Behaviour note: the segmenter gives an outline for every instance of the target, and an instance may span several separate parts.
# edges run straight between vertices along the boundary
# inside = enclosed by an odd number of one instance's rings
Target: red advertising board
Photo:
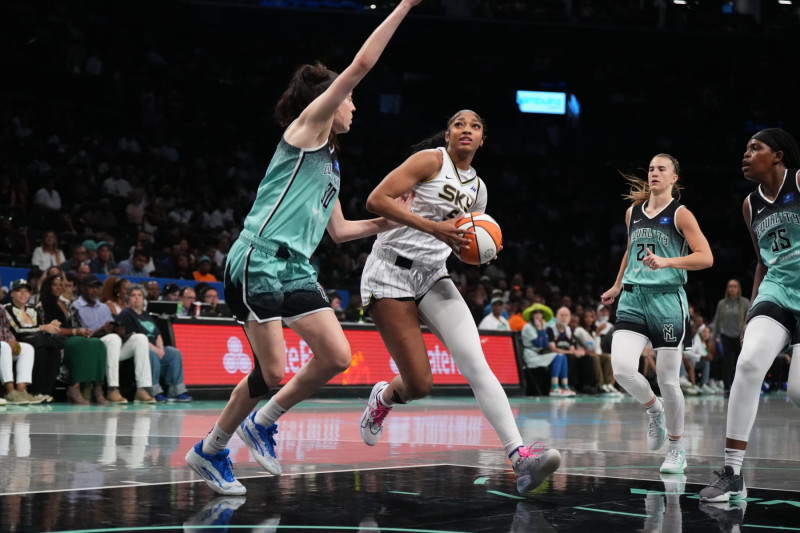
[[[185,384],[190,386],[207,385],[235,385],[253,368],[252,351],[241,326],[232,324],[204,324],[175,322],[172,326],[176,346],[183,354]],[[344,329],[352,350],[352,362],[350,368],[332,379],[328,385],[371,385],[380,380],[387,380],[397,374],[397,370],[379,334],[375,329]],[[491,369],[503,385],[519,385],[519,376],[512,335],[481,335],[482,347]],[[445,346],[432,333],[424,333],[435,384],[468,385]],[[313,354],[307,344],[289,328],[283,328],[287,353],[284,379],[281,383],[286,383]]]

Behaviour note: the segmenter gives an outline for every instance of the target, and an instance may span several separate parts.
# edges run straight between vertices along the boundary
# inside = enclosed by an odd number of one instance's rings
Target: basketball
[[[475,265],[485,264],[493,259],[502,248],[502,232],[496,221],[490,216],[484,213],[474,212],[462,216],[457,219],[455,224],[458,229],[473,230],[473,234],[465,234],[464,237],[470,240],[469,247],[461,249],[456,255],[460,260],[468,264]]]

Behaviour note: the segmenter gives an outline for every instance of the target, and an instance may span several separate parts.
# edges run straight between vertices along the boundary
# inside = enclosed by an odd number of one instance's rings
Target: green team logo
[[[678,341],[674,334],[674,324],[665,324],[663,328],[663,335],[665,342],[673,342]]]

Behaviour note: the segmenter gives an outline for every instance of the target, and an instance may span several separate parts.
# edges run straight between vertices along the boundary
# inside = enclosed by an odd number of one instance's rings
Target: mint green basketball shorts
[[[677,285],[649,286],[625,284],[619,300],[616,316],[615,331],[630,331],[641,334],[650,340],[654,348],[687,348],[691,346],[692,339],[689,321],[687,299],[683,286]]]

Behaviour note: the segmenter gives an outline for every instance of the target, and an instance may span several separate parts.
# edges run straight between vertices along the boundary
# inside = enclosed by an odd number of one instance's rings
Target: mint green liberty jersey
[[[244,227],[259,237],[283,246],[308,259],[317,247],[322,238],[340,189],[340,174],[339,163],[333,146],[328,142],[316,149],[304,150],[288,144],[282,136],[265,176],[258,188],[256,199],[244,222]]]
[[[684,207],[674,199],[659,212],[651,217],[645,211],[647,201],[632,207],[629,229],[630,250],[626,267],[623,277],[623,283],[647,286],[676,285],[684,285],[688,277],[685,269],[666,268],[654,270],[644,265],[642,261],[647,255],[648,248],[656,255],[667,258],[687,255],[688,246],[683,235],[677,228],[675,219],[677,211]]]
[[[757,239],[760,257],[767,269],[765,280],[800,290],[800,191],[797,182],[798,169],[786,170],[784,181],[776,198],[771,202],[764,197],[760,187],[748,196],[751,213],[751,228]]]

